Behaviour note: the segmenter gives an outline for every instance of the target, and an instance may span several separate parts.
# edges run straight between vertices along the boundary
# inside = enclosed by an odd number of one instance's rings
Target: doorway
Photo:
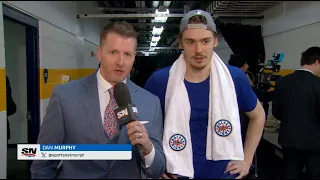
[[[12,99],[8,93],[7,99],[11,99],[11,102],[7,100],[7,109],[8,131],[10,131],[10,139],[8,139],[7,152],[7,178],[24,179],[30,179],[30,170],[31,161],[17,161],[17,144],[36,144],[40,126],[40,113],[39,76],[38,35],[38,21],[29,16],[15,10],[3,3],[3,22],[4,30],[5,52],[6,70],[7,84],[8,86],[10,82],[11,94]],[[15,106],[14,110],[11,109]]]

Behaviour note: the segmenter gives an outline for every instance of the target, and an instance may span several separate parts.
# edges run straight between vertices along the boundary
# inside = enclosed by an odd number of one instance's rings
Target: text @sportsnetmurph
[[[84,153],[70,153],[64,154],[66,153],[53,154],[49,153],[41,152],[42,156],[42,158],[47,158],[47,157],[51,158],[52,157],[56,158],[63,157],[72,157],[70,158],[79,157],[84,157]]]

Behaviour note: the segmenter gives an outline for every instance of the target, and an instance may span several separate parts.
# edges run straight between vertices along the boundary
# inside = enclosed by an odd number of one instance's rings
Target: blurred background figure
[[[300,61],[301,68],[292,73],[281,78],[276,81],[274,97],[272,104],[272,113],[276,119],[281,120],[278,142],[282,147],[284,165],[283,170],[283,177],[285,178],[296,179],[301,178],[302,171],[305,165],[308,177],[309,178],[316,179],[320,179],[320,168],[319,164],[320,160],[320,78],[316,76],[320,76],[320,47],[311,47],[302,53],[301,62]]]
[[[241,55],[237,54],[231,54],[230,57],[228,64],[232,66],[234,66],[240,68],[247,76],[250,82],[251,86],[253,86],[252,77],[253,79],[252,75],[251,77],[247,74],[251,74],[248,70],[249,66],[245,57]]]
[[[6,75],[6,93],[7,109],[7,142],[10,138],[10,127],[8,117],[14,114],[15,114],[17,108],[15,103],[12,97],[12,92],[9,79]]]

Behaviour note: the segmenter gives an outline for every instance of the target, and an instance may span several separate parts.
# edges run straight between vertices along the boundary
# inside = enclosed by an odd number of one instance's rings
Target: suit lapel
[[[117,142],[115,143],[120,144],[127,144],[129,140],[128,136],[127,135],[127,131],[125,126],[123,126],[122,128],[121,126],[121,131]],[[139,90],[138,89],[136,85],[131,81],[128,79],[127,78],[126,84],[129,90],[131,97],[131,99],[134,99],[135,95],[135,92]],[[111,161],[109,165],[109,171],[110,171],[117,161],[113,160],[115,161]],[[135,154],[134,152],[133,155]]]
[[[134,96],[136,91],[138,91],[138,88],[137,87],[131,80],[127,79],[126,84],[130,92],[132,100]]]
[[[106,140],[106,138],[102,124],[100,109],[99,97],[98,93],[97,82],[96,73],[94,73],[85,79],[84,80],[84,84],[83,82],[84,87],[82,91],[82,96],[83,104],[85,108],[88,120],[89,120],[92,127],[94,133],[97,139],[100,144],[105,144]]]
[[[89,120],[94,132],[97,139],[100,144],[104,144],[108,141],[107,140],[102,124],[98,91],[96,73],[94,73],[85,79],[83,85],[85,86],[81,92],[83,103],[84,106],[86,111],[87,117]],[[122,127],[118,137],[115,143],[120,144],[124,144],[128,143],[128,139],[126,127],[124,127],[126,126]],[[138,89],[136,85],[131,81],[128,78],[126,83],[128,87],[132,100],[135,96],[135,92],[139,90]],[[119,161],[111,160],[109,166],[109,171],[114,167],[115,163]]]

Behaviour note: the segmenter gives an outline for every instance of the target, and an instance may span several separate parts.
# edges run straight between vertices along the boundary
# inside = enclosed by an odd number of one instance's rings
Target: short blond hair
[[[127,22],[123,21],[119,22],[113,22],[106,25],[103,30],[100,34],[100,46],[102,46],[108,34],[108,33],[112,32],[124,37],[131,38],[135,38],[137,42],[138,33],[135,30],[133,26]]]

